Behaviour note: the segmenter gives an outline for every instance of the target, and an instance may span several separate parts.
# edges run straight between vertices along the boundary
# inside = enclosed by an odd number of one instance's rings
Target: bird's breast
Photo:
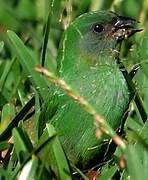
[[[87,71],[70,74],[63,76],[64,80],[75,90],[82,96],[96,109],[99,114],[103,116],[110,125],[115,130],[120,126],[123,116],[128,107],[130,97],[127,84],[121,72],[117,69],[100,68],[98,69],[92,69]],[[95,132],[94,121],[92,117],[80,107],[80,105],[70,97],[64,95],[64,91],[58,91],[59,99],[59,107],[56,114],[52,120],[55,126],[58,133],[69,158],[69,159],[75,163],[81,162],[83,164],[87,163],[89,159],[95,156],[95,154],[100,152],[99,150],[101,139],[99,141],[95,136]],[[98,147],[98,151],[96,148],[93,147]]]
[[[108,111],[111,111],[112,109],[116,109],[116,111],[120,111],[120,109],[124,109],[124,108],[129,100],[129,92],[127,84],[122,73],[118,68],[104,68],[100,67],[100,68],[93,69],[93,68],[88,70],[88,71],[81,72],[76,73],[68,79],[68,85],[69,83],[72,87],[72,88],[79,92],[79,94],[88,100],[90,104],[92,104],[98,111],[101,115],[107,115]]]

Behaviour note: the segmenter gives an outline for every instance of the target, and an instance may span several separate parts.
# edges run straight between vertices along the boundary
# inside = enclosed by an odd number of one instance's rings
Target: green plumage
[[[118,55],[119,47],[122,39],[124,39],[123,32],[119,31],[119,26],[116,30],[116,25],[119,24],[119,16],[113,12],[103,11],[87,13],[79,17],[72,23],[70,25],[65,32],[61,41],[57,60],[58,66],[57,74],[62,78],[75,90],[80,93],[80,95],[87,99],[88,101],[97,111],[111,126],[115,131],[121,125],[122,119],[128,107],[130,100],[130,95],[126,81],[122,73],[119,69],[116,58]],[[104,139],[108,137],[104,135],[99,139],[96,138],[95,133],[94,119],[89,114],[84,111],[78,103],[66,95],[64,91],[59,87],[54,87],[54,94],[58,102],[58,106],[54,115],[50,121],[55,127],[61,141],[64,149],[69,159],[75,164],[80,164],[84,167],[92,160],[102,154]],[[126,19],[127,22],[130,19]]]

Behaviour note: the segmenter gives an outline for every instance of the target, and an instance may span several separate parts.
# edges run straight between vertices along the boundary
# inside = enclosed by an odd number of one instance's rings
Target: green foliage
[[[73,165],[69,163],[63,150],[54,127],[49,124],[45,124],[48,117],[40,118],[43,111],[46,100],[50,99],[51,89],[50,90],[51,83],[43,76],[34,70],[36,64],[41,64],[52,72],[56,71],[56,62],[57,52],[62,33],[66,27],[74,18],[83,13],[94,10],[113,10],[122,15],[138,19],[142,23],[138,25],[145,30],[141,33],[137,34],[122,45],[121,53],[120,57],[127,70],[130,72],[134,66],[141,66],[133,79],[136,83],[136,88],[139,94],[145,109],[148,113],[148,73],[147,69],[148,63],[148,25],[147,21],[148,15],[148,8],[147,1],[143,0],[139,1],[135,0],[107,0],[81,0],[83,1],[75,0],[31,0],[1,0],[0,13],[0,113],[0,144],[1,158],[0,179],[24,179],[28,180],[35,179],[40,180],[45,179],[59,179],[63,180],[74,179],[88,179],[85,175],[86,171],[82,172]],[[103,175],[98,179],[102,180],[115,179],[126,180],[130,176],[131,180],[147,179],[148,157],[148,128],[147,121],[144,125],[138,108],[133,99],[125,125],[123,139],[127,145],[125,151],[121,152],[118,147],[112,156],[106,157],[106,161],[93,168]],[[124,156],[125,167],[121,168],[119,165],[121,156]],[[48,109],[50,115],[50,109],[55,108],[56,104],[50,103]],[[13,137],[14,142],[9,138]]]

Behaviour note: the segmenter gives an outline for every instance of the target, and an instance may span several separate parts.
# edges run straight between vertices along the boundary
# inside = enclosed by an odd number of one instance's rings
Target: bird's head
[[[81,37],[79,43],[79,47],[82,52],[88,54],[88,55],[97,56],[101,54],[99,53],[106,53],[106,51],[114,50],[122,40],[126,39],[130,36],[134,34],[136,32],[141,31],[141,29],[136,29],[131,25],[135,24],[139,22],[131,18],[120,16],[113,12],[109,11],[99,11],[97,12],[91,12],[83,15],[79,17],[74,21],[72,25],[75,27]]]
[[[82,15],[75,19],[68,28],[66,32],[64,37],[62,51],[65,53],[61,59],[65,59],[62,63],[62,67],[66,69],[73,67],[74,67],[76,63],[79,66],[85,63],[86,64],[82,59],[86,60],[87,59],[94,59],[98,61],[99,61],[99,57],[107,56],[111,56],[118,55],[119,45],[121,44],[122,40],[126,39],[130,36],[139,31],[141,31],[141,29],[137,29],[132,26],[137,23],[139,22],[134,19],[130,18],[121,16],[113,12],[109,11],[97,11],[95,12],[90,12]],[[116,53],[113,52],[118,52]]]

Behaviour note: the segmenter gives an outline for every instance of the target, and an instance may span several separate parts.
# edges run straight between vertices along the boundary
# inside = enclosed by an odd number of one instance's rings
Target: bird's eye
[[[104,29],[103,25],[99,24],[95,24],[93,27],[93,31],[96,33],[99,33],[103,31]]]

